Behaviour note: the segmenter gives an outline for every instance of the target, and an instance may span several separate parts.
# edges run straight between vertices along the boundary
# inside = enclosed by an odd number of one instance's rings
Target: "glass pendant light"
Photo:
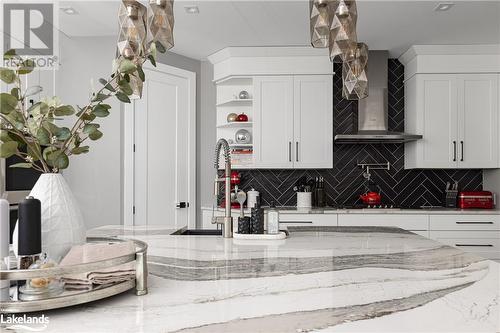
[[[343,62],[347,53],[351,50],[355,50],[357,46],[357,35],[356,31],[357,19],[357,6],[355,0],[339,0],[329,4],[329,13],[336,13],[330,17],[329,51],[331,61],[336,62]]]
[[[364,43],[358,43],[355,49],[348,51],[342,66],[343,90],[343,98],[349,100],[359,100],[368,97],[369,90],[368,89],[368,79],[367,75],[368,67],[368,46]]]
[[[330,27],[329,3],[337,1],[338,0],[310,0],[310,19],[311,41],[312,46],[316,48],[324,48],[328,47],[329,43]]]
[[[137,1],[127,0],[123,0],[120,7],[118,17],[119,15],[119,35],[117,45],[119,55],[128,60],[133,60],[144,54],[147,30],[146,29],[147,11],[146,7],[141,4]]]
[[[174,25],[173,5],[174,1],[172,0],[150,0],[149,3],[151,9],[148,20],[148,24],[150,32],[150,36],[151,42],[158,42],[167,50],[171,49],[174,45],[173,31]]]

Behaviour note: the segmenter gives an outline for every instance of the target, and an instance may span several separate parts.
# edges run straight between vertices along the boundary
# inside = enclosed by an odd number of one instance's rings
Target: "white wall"
[[[123,155],[122,138],[122,106],[114,98],[107,101],[112,107],[110,116],[103,119],[98,118],[104,136],[98,142],[90,142],[90,152],[85,155],[71,157],[69,168],[64,171],[64,175],[79,203],[83,213],[87,228],[111,224],[122,224],[122,159]],[[61,33],[60,38],[60,67],[56,74],[56,93],[64,103],[75,105],[84,105],[88,102],[91,89],[90,80],[94,79],[96,88],[100,86],[98,79],[102,77],[106,78],[112,73],[112,61],[115,55],[116,39],[111,37],[69,38]]]
[[[216,87],[213,81],[213,65],[208,61],[201,61],[201,110],[199,118],[197,131],[199,152],[197,164],[197,187],[198,191],[197,195],[198,209],[198,228],[202,228],[202,216],[201,207],[211,207],[213,204],[213,184],[215,176],[214,163],[214,154],[216,135]]]
[[[483,184],[484,190],[487,190],[496,193],[497,197],[497,201],[500,200],[500,169],[496,169],[494,170],[484,170],[483,173]],[[497,203],[497,206],[500,206],[500,203]]]

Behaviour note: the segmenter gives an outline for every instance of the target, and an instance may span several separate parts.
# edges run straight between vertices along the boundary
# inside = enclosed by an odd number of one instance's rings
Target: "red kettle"
[[[368,192],[362,195],[360,195],[360,199],[362,200],[364,204],[371,205],[380,204],[382,199],[380,193],[375,192],[371,191],[372,192]]]

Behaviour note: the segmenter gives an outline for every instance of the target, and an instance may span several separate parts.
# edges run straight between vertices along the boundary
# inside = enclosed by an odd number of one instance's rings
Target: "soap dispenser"
[[[278,234],[279,232],[279,212],[276,208],[274,201],[272,201],[270,207],[268,211],[267,220],[267,233],[270,234]]]

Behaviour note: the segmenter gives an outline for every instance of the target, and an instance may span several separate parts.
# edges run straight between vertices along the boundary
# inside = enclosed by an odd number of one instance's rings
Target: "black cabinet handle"
[[[456,224],[495,224],[492,222],[484,222],[480,221],[476,222],[461,221],[457,221]]]
[[[297,140],[296,145],[296,161],[299,162],[299,143]]]
[[[493,245],[489,244],[455,244],[456,247],[493,247]]]
[[[311,224],[314,222],[310,221],[279,221],[279,223],[286,224],[294,224],[292,223],[299,224]]]
[[[454,151],[454,156],[453,161],[456,162],[457,160],[457,142],[455,141],[453,141]]]
[[[465,161],[464,160],[464,141],[459,142],[461,143],[461,162]]]
[[[292,142],[289,142],[289,162],[292,162],[292,152],[291,154],[292,148]]]

